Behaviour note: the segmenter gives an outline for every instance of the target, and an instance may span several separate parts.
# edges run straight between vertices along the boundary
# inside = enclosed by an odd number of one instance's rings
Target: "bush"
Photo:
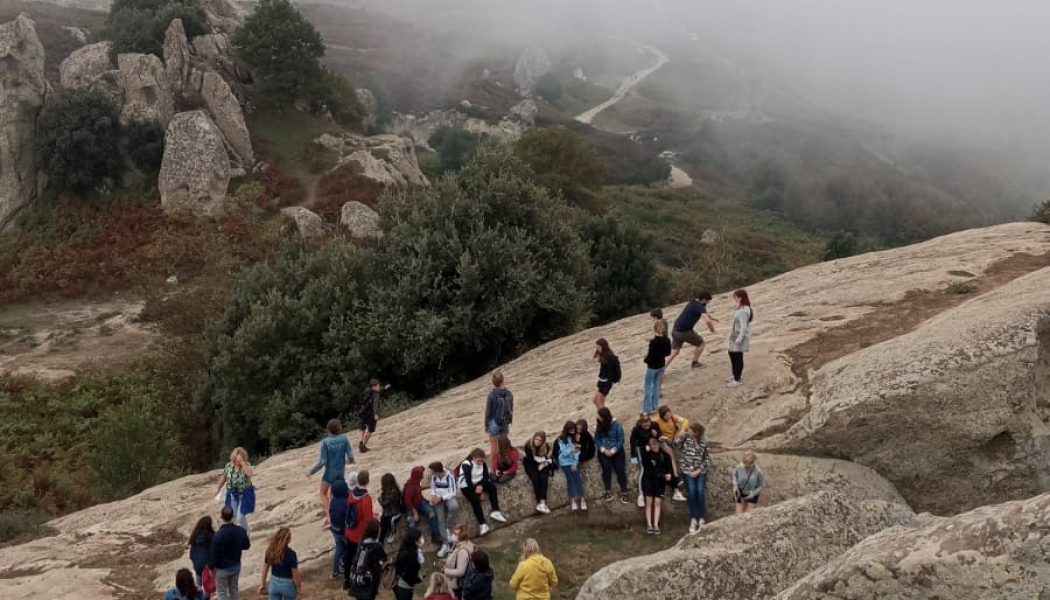
[[[151,121],[129,123],[124,129],[124,143],[127,154],[136,167],[146,173],[155,173],[159,171],[163,157],[165,132],[159,123]]]
[[[592,150],[585,145],[579,136],[564,128],[534,129],[526,133],[516,144],[515,153],[535,172],[537,182],[560,195],[571,204],[593,210],[598,202],[595,194],[603,185],[605,172],[603,164]]]
[[[1046,200],[1034,207],[1031,215],[1029,218],[1030,221],[1038,222],[1046,224],[1050,224],[1050,200]]]
[[[159,400],[150,398],[145,406],[140,402],[126,402],[110,410],[97,422],[88,461],[96,476],[96,484],[102,497],[121,497],[135,493],[169,479],[174,475],[173,468],[176,448],[171,427],[167,427],[151,416],[155,410],[152,404]]]
[[[551,104],[556,104],[561,98],[564,92],[563,87],[558,76],[553,72],[548,72],[540,77],[536,82],[535,89],[535,93]]]
[[[478,136],[461,128],[443,127],[435,131],[428,140],[428,144],[432,147],[439,157],[439,165],[438,174],[459,171],[465,166],[476,150],[479,143]]]
[[[593,310],[596,322],[602,323],[649,310],[655,306],[662,306],[668,298],[668,283],[658,272],[651,238],[632,225],[623,223],[612,217],[590,217],[584,219],[582,225],[582,236],[588,248],[594,283],[594,301]]]
[[[181,20],[188,39],[207,32],[207,16],[196,0],[116,0],[111,6],[102,37],[113,42],[113,56],[123,53],[141,53],[162,56],[164,35],[171,22],[177,18]]]
[[[360,130],[366,111],[359,101],[354,89],[342,75],[321,67],[311,83],[310,103],[312,110],[316,113],[321,113],[327,110],[335,122],[344,126]]]
[[[946,288],[946,293],[954,295],[970,294],[978,289],[974,283],[967,281],[951,281]]]
[[[830,240],[827,242],[823,256],[823,260],[826,261],[847,257],[857,254],[857,240],[852,232],[839,231],[834,233]]]
[[[122,167],[118,143],[119,125],[117,112],[107,99],[95,92],[76,90],[65,93],[44,108],[38,120],[37,157],[39,166],[47,175],[48,185],[57,190],[85,193],[120,175]]]
[[[279,105],[291,105],[307,90],[316,90],[316,79],[324,76],[318,61],[326,50],[321,35],[288,0],[262,0],[233,35],[233,44],[240,55],[251,65],[264,95]]]

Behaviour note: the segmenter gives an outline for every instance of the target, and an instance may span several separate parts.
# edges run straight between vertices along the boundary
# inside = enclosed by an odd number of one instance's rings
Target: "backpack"
[[[612,372],[611,371],[610,381],[613,383],[620,383],[622,375],[620,362],[617,356],[612,356],[610,364],[611,368]]]
[[[499,394],[497,400],[497,409],[495,419],[498,425],[503,426],[508,426],[511,422],[511,411],[507,405],[512,401],[512,397],[509,391],[501,390],[502,393]],[[509,395],[511,399],[507,399]]]
[[[348,590],[349,595],[356,597],[366,597],[370,596],[373,590],[374,578],[371,569],[371,562],[372,554],[376,545],[361,545],[352,566],[347,581],[349,585]]]

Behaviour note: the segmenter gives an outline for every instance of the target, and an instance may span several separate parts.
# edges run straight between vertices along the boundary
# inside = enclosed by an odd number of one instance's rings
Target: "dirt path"
[[[576,116],[575,120],[588,124],[592,124],[593,119],[603,111],[613,106],[623,99],[627,93],[651,74],[659,69],[670,60],[668,56],[658,49],[641,43],[628,40],[622,40],[656,55],[657,63],[629,75],[620,85],[612,97],[598,105]]]

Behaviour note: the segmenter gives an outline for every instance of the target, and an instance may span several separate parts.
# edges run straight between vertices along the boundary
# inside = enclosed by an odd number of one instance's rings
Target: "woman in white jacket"
[[[738,289],[733,294],[734,300],[738,302],[738,307],[733,316],[732,327],[728,343],[728,354],[730,359],[732,374],[727,380],[727,387],[732,388],[741,385],[741,379],[744,365],[743,354],[748,351],[751,334],[751,324],[754,315],[747,291],[743,289]]]

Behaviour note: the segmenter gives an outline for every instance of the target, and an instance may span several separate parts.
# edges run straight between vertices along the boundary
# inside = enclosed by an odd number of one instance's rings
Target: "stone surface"
[[[227,146],[230,159],[233,164],[242,167],[249,167],[255,162],[249,133],[240,104],[229,86],[217,72],[209,70],[203,73],[200,94],[203,104],[222,134]]]
[[[119,80],[125,101],[120,113],[121,123],[127,123],[138,121],[156,121],[166,128],[174,113],[174,99],[163,62],[155,55],[129,53],[118,55]]]
[[[14,20],[0,25],[0,230],[9,225],[19,211],[35,199],[37,192],[37,172],[34,140],[36,119],[44,102],[48,87],[44,75],[44,49],[36,33],[33,21],[24,12]]]
[[[518,118],[523,122],[530,126],[534,124],[536,116],[538,115],[539,109],[535,100],[529,99],[525,99],[511,108],[510,113]]]
[[[527,126],[517,119],[504,118],[496,123],[491,123],[482,119],[467,116],[456,110],[436,110],[422,116],[403,114],[394,114],[388,127],[393,134],[412,139],[415,146],[429,149],[429,138],[439,129],[446,127],[461,128],[499,143],[504,144],[516,142],[527,131]]]
[[[119,73],[111,57],[112,42],[105,41],[87,45],[73,51],[59,66],[59,83],[65,89],[85,89],[99,92],[105,96],[119,109],[122,103],[122,94],[120,86]]]
[[[546,52],[539,47],[533,46],[526,49],[518,59],[515,66],[514,75],[514,80],[519,93],[524,97],[528,98],[532,96],[536,82],[551,69],[551,62]]]
[[[856,500],[838,492],[821,491],[803,496],[741,516],[725,518],[706,525],[695,535],[686,536],[671,549],[613,563],[596,572],[581,588],[576,600],[665,600],[669,599],[724,600],[752,600],[771,597],[813,570],[838,557],[856,543],[888,527],[913,523],[914,515],[906,505],[879,500]]]
[[[1050,587],[1050,563],[1046,560],[1050,547],[1050,495],[1045,494],[1026,500],[985,507],[949,518],[925,518],[918,526],[890,529],[870,537],[807,576],[777,596],[776,600],[919,600],[938,598],[986,600],[1044,600]]]
[[[193,37],[192,46],[194,53],[198,59],[222,75],[228,83],[241,84],[251,83],[250,71],[245,63],[236,57],[231,47],[229,36],[223,33],[213,33]],[[239,94],[239,85],[232,85],[234,92]]]
[[[330,171],[341,171],[385,187],[429,186],[429,182],[420,170],[412,141],[399,136],[387,134],[367,137],[350,134],[338,136],[323,134],[314,142],[338,157],[337,165]]]
[[[191,66],[191,51],[181,19],[173,19],[165,33],[163,48],[163,59],[165,71],[170,88],[176,99],[182,98],[189,81]]]
[[[295,207],[288,207],[281,209],[281,213],[289,218],[294,222],[301,237],[308,239],[324,235],[324,224],[322,218],[312,211],[306,208],[297,206]]]
[[[352,239],[359,239],[378,238],[383,235],[379,225],[379,215],[367,205],[357,201],[351,201],[343,204],[341,209],[340,224],[347,228]]]
[[[230,167],[221,133],[205,112],[200,110],[179,113],[172,119],[165,136],[165,148],[158,179],[158,188],[165,211],[172,213],[188,212],[197,215],[211,215],[224,199],[230,179]]]
[[[709,228],[704,230],[702,234],[700,239],[700,243],[707,246],[712,246],[717,244],[721,239],[721,235],[716,231]]]
[[[371,90],[363,88],[356,88],[355,93],[359,102],[365,110],[365,116],[361,122],[367,132],[376,128],[378,123],[378,102],[375,95]]]

